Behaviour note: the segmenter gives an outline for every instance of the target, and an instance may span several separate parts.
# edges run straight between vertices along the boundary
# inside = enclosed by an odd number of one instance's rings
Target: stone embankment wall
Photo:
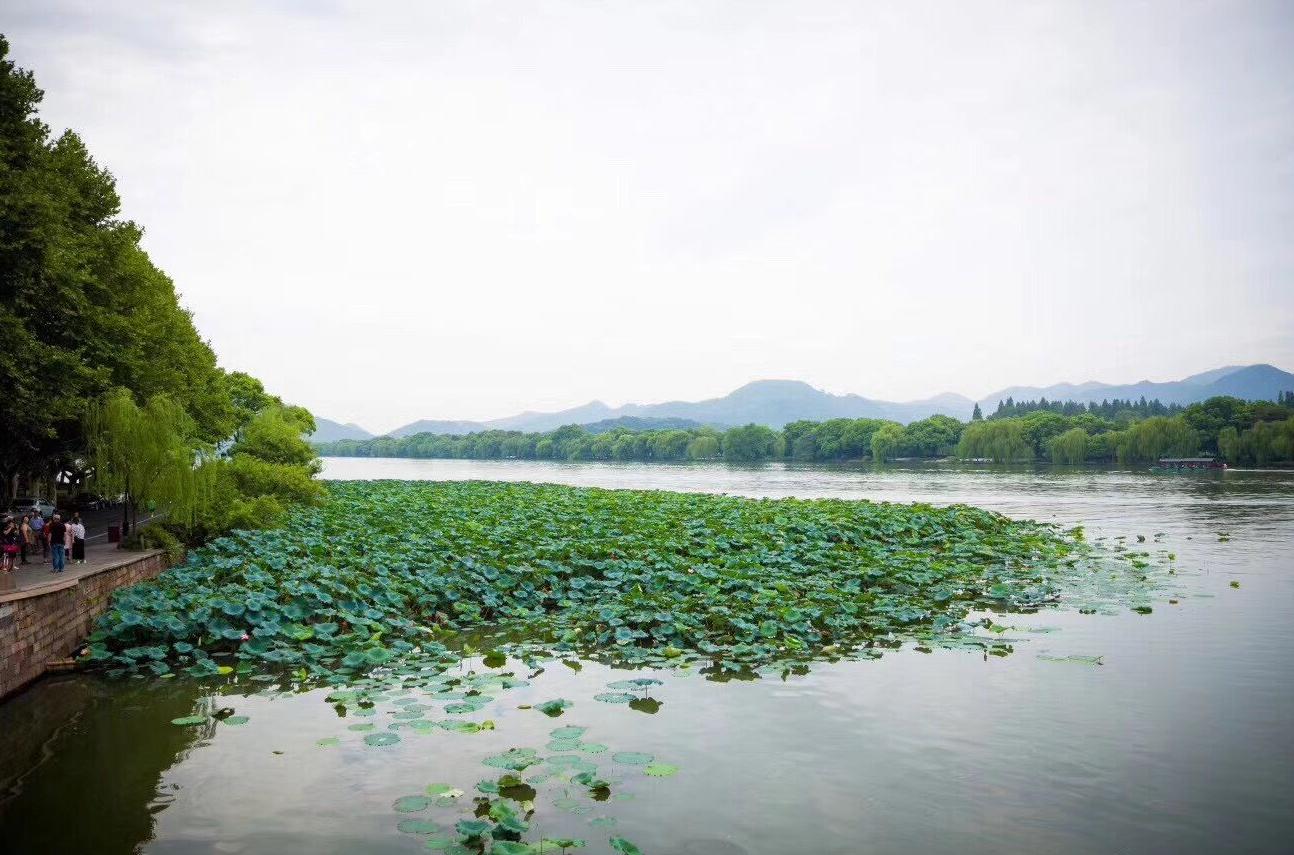
[[[69,657],[90,633],[94,619],[107,610],[111,594],[120,588],[156,577],[171,564],[169,557],[160,550],[135,553],[73,578],[53,582],[26,590],[0,592],[0,701],[45,673],[50,663]]]

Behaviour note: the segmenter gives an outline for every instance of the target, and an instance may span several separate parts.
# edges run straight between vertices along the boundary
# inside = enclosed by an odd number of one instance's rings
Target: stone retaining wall
[[[171,564],[167,555],[159,550],[134,554],[77,578],[55,582],[39,588],[0,595],[0,699],[6,698],[46,672],[48,663],[68,657],[89,634],[94,620],[107,609],[110,596],[117,589],[156,577]]]

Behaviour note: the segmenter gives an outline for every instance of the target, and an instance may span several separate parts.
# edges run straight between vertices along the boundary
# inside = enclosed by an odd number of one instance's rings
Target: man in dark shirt
[[[63,572],[65,564],[65,536],[66,526],[59,514],[55,514],[49,524],[45,527],[50,546],[53,570],[54,573]]]

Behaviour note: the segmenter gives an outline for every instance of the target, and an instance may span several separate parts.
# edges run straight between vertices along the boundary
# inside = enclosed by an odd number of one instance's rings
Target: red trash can
[[[108,543],[119,543],[121,539],[121,527],[118,525],[110,525],[108,529]]]

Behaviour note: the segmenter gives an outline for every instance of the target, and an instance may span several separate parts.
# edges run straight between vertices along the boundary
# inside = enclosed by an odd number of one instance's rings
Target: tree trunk
[[[123,511],[121,537],[123,541],[130,532],[130,510],[133,500],[131,495],[127,489],[123,496],[122,513]]]

